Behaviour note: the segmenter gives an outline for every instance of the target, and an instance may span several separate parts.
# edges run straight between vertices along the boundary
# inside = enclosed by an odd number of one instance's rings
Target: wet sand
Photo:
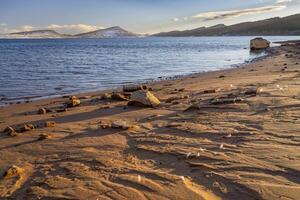
[[[55,98],[0,108],[0,131],[9,126],[16,128],[25,124],[40,125],[35,129],[20,133],[13,137],[4,133],[0,134],[0,199],[129,199],[229,199],[282,199],[287,200],[300,198],[300,42],[274,48],[275,53],[261,60],[233,69],[197,74],[175,80],[162,81],[147,85],[153,89],[152,93],[162,101],[158,108],[148,108],[127,106],[127,101],[100,98],[103,92],[76,95],[82,100],[79,107],[70,108],[65,112],[60,108],[69,98]],[[47,114],[37,114],[38,108],[48,108]],[[40,126],[47,121],[56,122],[53,127]],[[116,127],[106,126],[116,122],[127,126]]]

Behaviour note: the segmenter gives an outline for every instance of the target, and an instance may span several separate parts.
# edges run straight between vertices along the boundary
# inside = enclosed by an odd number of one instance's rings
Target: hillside
[[[90,32],[74,35],[75,37],[84,38],[110,38],[127,37],[135,37],[139,35],[130,32],[121,28],[122,27],[115,26],[117,27],[106,28],[108,29],[102,29]]]
[[[0,35],[0,38],[29,38],[40,38],[38,39],[45,38],[113,38],[132,37],[136,37],[140,35],[136,34],[135,34],[128,31],[117,26],[115,27],[108,28],[106,29],[102,29],[90,32],[73,35],[62,34],[57,32],[53,30],[37,30],[33,31],[17,32],[8,34],[4,34]]]
[[[70,37],[70,35],[62,34],[59,33],[53,30],[34,30],[36,31],[31,31],[21,32],[11,33],[7,35],[7,37],[12,38],[61,38]]]
[[[228,26],[222,24],[211,27],[203,27],[195,29],[182,31],[175,31],[159,33],[152,36],[160,36],[164,37],[168,36],[175,37],[198,36],[243,36],[250,35],[248,36],[259,35],[300,35],[300,14],[290,16],[281,18],[278,17],[264,20],[252,22],[246,22]]]

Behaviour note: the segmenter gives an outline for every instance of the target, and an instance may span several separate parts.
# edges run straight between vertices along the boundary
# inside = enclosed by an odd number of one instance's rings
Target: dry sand
[[[117,199],[135,199],[140,200],[159,199],[186,200],[210,199],[280,199],[285,200],[300,199],[300,44],[292,44],[276,48],[277,53],[256,62],[234,69],[198,74],[175,80],[158,82],[151,85],[153,92],[163,103],[157,108],[143,108],[126,106],[128,101],[100,100],[101,92],[81,95],[81,105],[64,112],[55,112],[42,115],[37,114],[37,110],[42,107],[54,110],[66,102],[67,98],[57,98],[0,108],[0,131],[9,125],[13,127],[30,123],[35,125],[45,121],[56,121],[55,127],[37,128],[12,137],[2,133],[0,137],[0,199]],[[120,128],[105,128],[111,122],[126,123],[133,126],[127,130]],[[210,101],[224,97],[242,99],[242,102],[223,104],[219,101]]]

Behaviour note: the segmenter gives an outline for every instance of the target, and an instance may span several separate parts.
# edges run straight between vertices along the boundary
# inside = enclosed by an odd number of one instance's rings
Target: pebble
[[[43,140],[48,139],[51,137],[49,135],[42,133],[44,134],[40,134],[38,140]]]
[[[41,114],[46,114],[47,112],[48,111],[44,108],[40,108],[38,111],[38,114],[43,115]]]
[[[15,130],[15,129],[9,126],[5,128],[3,132],[4,133],[10,136],[14,137],[18,135],[18,134]]]
[[[54,127],[56,123],[53,121],[48,121],[44,122],[44,127]]]

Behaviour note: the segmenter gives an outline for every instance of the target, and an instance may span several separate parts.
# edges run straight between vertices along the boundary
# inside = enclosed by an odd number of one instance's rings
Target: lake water
[[[0,69],[1,73],[0,80],[0,104],[27,99],[28,97],[33,98],[45,97],[68,94],[78,92],[98,90],[112,88],[120,86],[124,84],[142,82],[155,80],[159,77],[168,77],[178,75],[184,75],[196,72],[209,71],[232,67],[232,65],[242,63],[253,58],[249,53],[249,42],[252,37],[211,37],[189,38],[151,38],[103,39],[4,39],[0,40]],[[265,37],[272,41],[279,41],[293,39],[300,39],[300,37]]]

